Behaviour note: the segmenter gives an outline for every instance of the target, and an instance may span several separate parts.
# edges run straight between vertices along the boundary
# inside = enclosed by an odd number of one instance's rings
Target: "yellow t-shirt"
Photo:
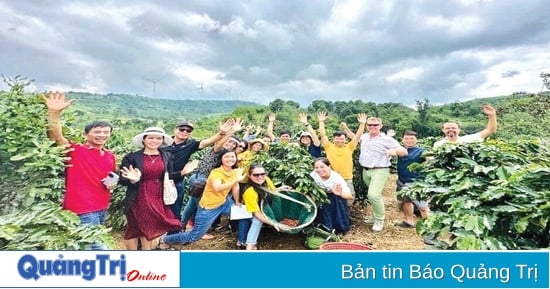
[[[358,145],[351,143],[344,144],[341,148],[332,143],[328,143],[323,146],[324,147],[327,158],[329,161],[333,170],[337,172],[346,180],[353,179],[353,152]]]
[[[222,180],[222,184],[235,180],[236,176],[235,170],[231,170],[230,172],[226,172],[222,167],[219,167],[213,170],[212,170],[207,179],[203,194],[199,202],[200,206],[207,209],[213,209],[218,207],[225,203],[227,196],[231,190],[231,188],[226,191],[215,191],[212,186],[213,180],[218,179]]]
[[[238,156],[239,163],[239,167],[246,168],[244,169],[248,168],[254,156],[254,154],[252,151],[248,150],[247,151],[241,152]]]
[[[260,211],[259,202],[258,198],[260,197],[254,187],[251,186],[247,188],[243,194],[243,201],[248,212],[253,213]],[[276,189],[272,181],[268,178],[266,178],[266,187],[271,190],[272,190]]]

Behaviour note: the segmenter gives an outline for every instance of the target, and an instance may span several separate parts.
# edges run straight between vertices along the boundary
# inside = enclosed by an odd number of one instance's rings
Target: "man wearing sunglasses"
[[[194,125],[191,121],[185,120],[178,123],[174,129],[173,144],[163,149],[173,154],[174,162],[174,167],[175,171],[181,171],[181,179],[175,181],[178,194],[176,201],[171,207],[172,210],[176,217],[181,220],[181,215],[184,191],[183,176],[191,172],[187,172],[183,170],[184,167],[188,162],[192,154],[219,141],[230,132],[235,122],[235,119],[228,119],[225,123],[220,124],[218,132],[208,138],[201,141],[192,138],[192,133],[194,129]]]
[[[373,223],[372,232],[379,232],[383,229],[385,217],[385,206],[382,194],[384,186],[390,174],[391,158],[394,156],[408,156],[407,150],[403,147],[393,138],[381,133],[382,125],[382,120],[375,117],[369,117],[366,122],[368,133],[363,134],[360,139],[360,149],[359,164],[363,167],[362,176],[364,182],[368,188],[368,200],[372,206],[373,218],[367,220],[367,223]]]

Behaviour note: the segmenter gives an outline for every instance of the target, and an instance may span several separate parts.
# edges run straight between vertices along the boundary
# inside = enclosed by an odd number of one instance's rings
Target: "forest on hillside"
[[[306,112],[311,118],[312,124],[317,127],[316,113],[320,111],[326,111],[329,117],[327,127],[330,131],[338,129],[340,122],[347,122],[353,131],[357,126],[356,115],[360,112],[383,119],[384,130],[393,129],[399,134],[410,129],[418,132],[420,138],[437,137],[441,135],[440,129],[442,122],[455,121],[460,124],[463,133],[472,133],[483,129],[486,123],[481,108],[484,104],[491,104],[497,108],[499,117],[499,129],[495,137],[509,139],[519,137],[539,137],[547,139],[550,137],[549,127],[550,123],[547,113],[550,107],[549,92],[536,94],[518,93],[507,96],[483,98],[461,102],[457,102],[441,105],[432,105],[428,99],[416,100],[416,107],[409,107],[399,103],[384,103],[364,102],[360,100],[340,101],[315,100],[306,108],[302,108],[297,102],[275,99],[267,105],[260,105],[252,102],[228,100],[224,101],[199,100],[155,99],[149,97],[115,94],[100,95],[85,93],[69,92],[67,97],[76,99],[75,105],[66,112],[71,115],[69,127],[80,128],[93,119],[103,119],[112,122],[123,138],[129,137],[147,126],[161,126],[168,130],[182,119],[193,120],[197,125],[194,137],[203,138],[215,131],[219,122],[230,117],[244,118],[246,124],[252,124],[265,128],[269,113],[276,113],[275,133],[283,129],[292,131],[297,136],[302,129],[297,117],[300,112]]]

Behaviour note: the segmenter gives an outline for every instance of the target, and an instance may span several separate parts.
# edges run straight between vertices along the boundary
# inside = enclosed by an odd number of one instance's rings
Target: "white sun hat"
[[[163,138],[163,144],[160,146],[163,147],[173,144],[173,140],[171,136],[165,133],[164,129],[157,127],[150,127],[146,129],[141,133],[132,138],[132,144],[140,148],[144,147],[143,146],[143,140],[145,136],[149,135],[153,135],[162,136]]]

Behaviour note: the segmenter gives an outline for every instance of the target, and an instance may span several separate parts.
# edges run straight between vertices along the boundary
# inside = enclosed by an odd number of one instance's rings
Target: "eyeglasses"
[[[266,176],[266,173],[252,173],[251,176],[256,177]]]
[[[381,125],[379,124],[367,124],[367,126],[371,127],[375,127]]]
[[[243,145],[239,145],[238,147],[244,149],[247,147]]]
[[[193,129],[185,127],[180,127],[177,129],[181,132],[187,132],[189,133],[193,131]]]

